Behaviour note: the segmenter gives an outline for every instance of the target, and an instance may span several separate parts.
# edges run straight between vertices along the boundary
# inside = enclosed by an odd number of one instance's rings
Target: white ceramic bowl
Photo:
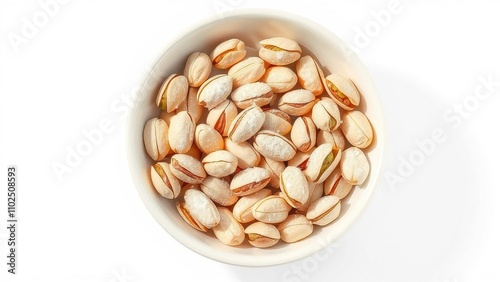
[[[205,22],[180,37],[164,50],[143,77],[138,95],[130,113],[127,128],[127,152],[130,171],[137,190],[143,202],[160,225],[173,237],[187,247],[200,254],[218,261],[243,266],[265,266],[285,263],[305,257],[326,246],[345,232],[358,218],[366,208],[380,183],[386,150],[386,131],[382,107],[373,83],[367,70],[351,49],[329,30],[307,19],[279,11],[259,10],[245,10],[234,13],[223,18]],[[323,66],[326,75],[332,72],[341,73],[353,80],[363,95],[360,107],[370,119],[377,136],[367,153],[371,166],[371,171],[364,187],[356,187],[348,198],[343,201],[341,216],[333,223],[324,227],[315,227],[314,233],[304,240],[291,244],[280,243],[269,249],[258,249],[246,244],[239,247],[225,246],[215,238],[195,230],[187,225],[179,215],[175,206],[176,201],[163,198],[153,189],[150,179],[150,167],[153,163],[145,151],[143,144],[143,129],[147,120],[160,114],[155,104],[156,93],[164,79],[171,73],[182,73],[185,61],[189,54],[195,51],[201,51],[209,54],[218,43],[231,38],[238,38],[244,41],[247,46],[258,48],[260,39],[283,35],[296,41],[303,47],[303,54],[313,54]]]

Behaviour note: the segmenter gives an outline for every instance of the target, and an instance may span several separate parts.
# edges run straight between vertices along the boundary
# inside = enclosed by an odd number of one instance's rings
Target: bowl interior
[[[232,264],[248,266],[262,266],[284,263],[304,257],[320,249],[330,243],[346,231],[349,227],[361,214],[372,197],[380,181],[386,148],[385,127],[381,105],[372,81],[367,71],[356,55],[352,53],[347,45],[329,31],[315,23],[297,16],[275,11],[259,11],[238,12],[223,18],[204,23],[172,43],[158,58],[144,76],[130,114],[127,130],[127,150],[129,165],[133,180],[142,200],[159,224],[172,236],[187,247],[198,253],[216,260]],[[332,224],[320,228],[316,227],[314,233],[304,240],[291,244],[280,243],[270,249],[260,249],[245,245],[238,247],[225,246],[216,239],[193,229],[186,224],[178,214],[175,205],[176,201],[163,198],[152,187],[150,179],[150,167],[153,163],[145,151],[142,138],[144,125],[151,118],[159,116],[160,111],[155,105],[156,94],[163,80],[172,73],[182,73],[185,60],[192,52],[199,51],[209,54],[218,43],[231,38],[238,38],[244,41],[248,47],[258,49],[260,40],[276,36],[288,37],[298,42],[303,48],[303,53],[311,55],[321,64],[326,75],[336,72],[351,78],[362,94],[361,109],[369,118],[376,133],[376,137],[372,145],[366,151],[371,167],[371,171],[364,187],[355,187],[348,198],[343,201],[341,216]]]

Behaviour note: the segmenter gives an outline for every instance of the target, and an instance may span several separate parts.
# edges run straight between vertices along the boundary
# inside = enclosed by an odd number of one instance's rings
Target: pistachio
[[[195,129],[195,124],[193,120],[190,115],[186,111],[182,111],[171,118],[171,124],[168,130],[168,138],[171,149],[176,153],[185,153],[189,150],[192,145],[194,137]]]
[[[323,183],[318,183],[308,182],[309,192],[309,196],[306,202],[296,210],[303,213],[306,212],[310,205],[310,204],[314,202],[323,196],[323,193],[324,187]]]
[[[181,184],[179,180],[172,174],[169,168],[168,163],[163,162],[159,162],[151,166],[151,172],[150,170],[151,178],[154,187],[159,194],[164,197],[170,199],[176,198],[179,194],[181,188]]]
[[[180,180],[184,182],[194,184],[198,184],[202,182],[205,178],[206,174],[200,161],[188,155],[184,154],[176,154],[171,157],[170,169],[173,174]]]
[[[322,94],[324,90],[322,82],[324,76],[323,72],[317,63],[312,57],[308,56],[303,56],[297,61],[296,65],[296,69],[299,83],[303,88],[308,90],[312,92],[316,96]]]
[[[283,192],[285,200],[294,208],[298,208],[306,202],[309,197],[309,188],[308,183],[306,178],[300,169],[292,166],[287,166],[283,171],[280,176],[280,190]]]
[[[311,204],[308,209],[306,214],[306,218],[316,225],[323,226],[328,224],[334,221],[340,215],[341,207],[340,199],[336,196],[332,195],[328,195],[320,198]]]
[[[192,216],[186,208],[186,203],[184,202],[177,202],[176,206],[177,210],[181,216],[185,221],[187,223],[193,228],[199,231],[203,232],[207,232],[209,230],[208,229]]]
[[[221,43],[217,46],[215,48],[210,55],[211,60],[215,67],[221,69],[226,69],[230,67],[240,61],[246,56],[245,43],[238,39],[230,39]]]
[[[239,168],[244,169],[251,167],[257,166],[261,159],[261,155],[256,151],[252,145],[245,141],[244,142],[236,143],[232,141],[227,137],[224,141],[226,150],[230,152],[236,156],[238,164],[237,165]]]
[[[279,182],[280,174],[282,173],[286,166],[285,166],[284,162],[279,161],[275,161],[271,159],[267,158],[263,157],[265,158],[261,158],[261,160],[258,166],[267,169],[271,174],[271,179],[269,183],[270,186],[274,188],[279,188],[280,186]]]
[[[299,151],[306,152],[316,145],[316,127],[312,119],[308,117],[298,117],[295,121],[292,127],[290,137],[291,135],[291,140],[296,147]]]
[[[326,77],[324,81],[325,87],[329,96],[341,107],[346,110],[352,110],[359,105],[360,99],[360,95],[358,90],[352,81],[344,77],[337,74],[331,74]]]
[[[245,169],[236,174],[231,181],[230,188],[236,195],[241,196],[245,196],[251,194],[260,190],[264,188],[269,182],[271,178],[271,173],[264,168],[256,167]]]
[[[259,56],[265,61],[273,65],[287,65],[292,63],[296,61],[300,58],[302,51],[298,43],[288,38],[280,37],[275,37],[259,41],[262,46],[259,51]]]
[[[260,222],[255,222],[250,225],[244,230],[248,237],[248,241],[252,246],[260,248],[267,248],[273,246],[279,242],[280,236],[279,230],[275,226],[271,224]]]
[[[353,185],[349,184],[342,176],[341,172],[340,167],[337,167],[327,179],[325,180],[324,185],[324,194],[327,195],[333,195],[338,197],[341,199],[345,198],[350,192],[352,188]]]
[[[169,128],[167,124],[164,120],[156,118],[152,118],[145,124],[143,138],[146,151],[151,158],[156,161],[162,160],[168,154],[170,150],[170,146],[168,136],[168,132]]]
[[[265,68],[264,61],[257,57],[249,57],[239,62],[234,65],[229,69],[228,74],[233,80],[233,85],[235,88],[245,84],[258,81],[265,73]]]
[[[313,226],[311,222],[304,215],[300,214],[292,214],[287,217],[285,221],[281,222],[277,227],[280,232],[281,240],[287,243],[291,243],[296,242],[305,238],[312,234]]]
[[[292,207],[289,205],[285,199],[279,196],[275,195],[271,195],[262,199],[253,205],[252,210],[252,214],[255,219],[261,222],[268,223],[278,223],[283,221],[287,218],[288,214]]]
[[[296,89],[298,90],[293,90],[286,93],[282,95],[278,102],[278,108],[284,112],[290,115],[295,116],[301,116],[307,114],[311,110],[315,103],[316,99],[314,95],[311,91],[303,89]]]
[[[209,176],[204,179],[200,185],[201,191],[205,193],[212,201],[222,206],[229,206],[234,204],[238,200],[238,196],[231,191],[229,187],[229,183],[223,179]]]
[[[332,132],[321,130],[317,133],[317,145],[320,145],[326,143],[330,143],[334,145],[337,149],[344,150],[345,146],[345,139],[343,133],[339,130],[341,129],[337,129]]]
[[[296,154],[296,149],[293,143],[285,137],[273,131],[263,130],[256,133],[253,145],[255,149],[261,154],[266,157],[276,161],[287,161],[291,159]]]
[[[233,246],[240,245],[244,241],[245,237],[245,232],[243,227],[233,216],[230,210],[224,207],[217,207],[218,211],[220,215],[220,220],[218,224],[212,228],[214,234],[222,243],[226,245]]]
[[[256,105],[247,108],[240,112],[231,123],[228,133],[228,138],[234,142],[239,143],[247,140],[257,133],[260,129],[265,120],[265,116],[261,108]]]
[[[194,189],[190,189],[185,192],[184,197],[185,204],[184,209],[187,210],[190,216],[202,225],[208,229],[215,227],[220,221],[220,215],[215,204],[214,204],[210,198],[201,191]]]
[[[252,221],[256,218],[253,217],[252,210],[253,205],[262,199],[266,197],[271,195],[271,190],[265,188],[252,194],[245,196],[241,197],[236,203],[233,208],[233,215],[239,222],[243,223],[247,223]]]
[[[362,112],[358,111],[352,111],[344,114],[343,118],[343,122],[341,126],[341,129],[349,143],[359,148],[365,148],[369,146],[372,142],[373,138],[373,132],[372,127],[367,117]]]
[[[161,110],[165,110],[168,112],[173,112],[185,99],[187,95],[188,91],[188,82],[186,76],[176,74],[172,74],[165,80],[161,86],[156,99],[156,104]]]
[[[187,78],[189,86],[194,87],[199,87],[202,83],[206,81],[210,74],[212,70],[212,64],[210,59],[208,55],[204,53],[198,52],[193,52],[188,58],[184,70],[184,76]]]
[[[297,76],[290,68],[286,67],[277,66],[273,66],[268,68],[260,80],[270,86],[273,93],[284,93],[292,89],[296,84],[298,79]]]
[[[340,167],[343,178],[351,185],[362,185],[367,178],[370,170],[369,163],[364,153],[359,148],[355,147],[351,147],[343,151],[341,160],[340,161]]]
[[[195,131],[195,138],[194,140],[196,145],[203,153],[208,154],[215,151],[224,149],[224,142],[222,136],[213,128],[208,125],[204,124],[197,124]]]
[[[200,119],[203,113],[203,106],[199,105],[197,99],[197,95],[198,89],[196,88],[190,87],[186,98],[179,106],[176,110],[175,112],[176,114],[182,111],[186,111],[190,114],[193,119],[193,120],[196,124]],[[170,120],[166,120],[168,124]],[[166,118],[170,119],[168,117],[168,116]]]
[[[263,109],[265,115],[265,119],[263,124],[261,128],[263,130],[269,130],[274,131],[282,135],[286,135],[290,132],[292,127],[291,120],[290,116],[284,112],[280,110],[276,109],[271,109]]]
[[[294,157],[287,162],[288,166],[293,166],[297,167],[303,171],[307,168],[307,164],[311,154],[316,148],[317,147],[312,147],[311,149],[305,152],[298,151]]]
[[[310,157],[308,161],[307,167],[304,173],[309,181],[314,182],[322,182],[328,177],[338,164],[340,160],[341,156],[341,151],[333,146],[333,144],[327,143],[319,146],[312,152]]]
[[[213,108],[224,101],[230,94],[232,90],[232,78],[227,75],[221,74],[212,77],[205,81],[199,88],[197,94],[197,100],[199,104],[209,109]]]
[[[223,177],[227,176],[231,174],[235,171],[237,167],[238,161],[237,157],[228,151],[224,150],[219,150],[211,153],[204,157],[202,161],[203,166],[207,174],[216,177]]]
[[[225,100],[215,107],[210,110],[207,116],[207,124],[214,128],[215,130],[219,132],[222,136],[227,137],[230,125],[238,113],[237,109],[233,102],[229,100]]]
[[[326,131],[331,132],[338,128],[341,122],[340,112],[336,103],[330,98],[323,97],[313,107],[311,116],[314,123],[318,129]]]
[[[262,82],[255,82],[243,85],[235,89],[231,94],[231,99],[235,104],[239,108],[244,109],[249,107],[255,104],[260,107],[268,104],[271,100],[273,94],[270,86]]]

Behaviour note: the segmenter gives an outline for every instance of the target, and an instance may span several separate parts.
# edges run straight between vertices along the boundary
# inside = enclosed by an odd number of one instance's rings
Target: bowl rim
[[[148,198],[145,191],[140,189],[132,165],[133,159],[130,148],[134,146],[132,133],[130,129],[134,120],[133,112],[137,105],[136,98],[141,96],[151,74],[163,57],[183,36],[200,28],[205,25],[232,18],[251,17],[264,17],[272,19],[298,22],[301,25],[315,28],[321,33],[329,36],[339,43],[344,44],[343,48],[347,49],[352,57],[351,62],[355,62],[358,68],[364,69],[365,75],[375,94],[378,104],[383,108],[380,96],[375,83],[370,73],[359,57],[350,46],[329,29],[310,19],[291,12],[273,9],[243,8],[226,12],[223,16],[215,15],[202,19],[179,30],[176,33],[147,65],[134,92],[134,101],[126,119],[125,137],[128,167],[135,187],[144,205],[159,225],[172,237],[179,243],[196,253],[213,260],[231,265],[255,267],[278,265],[295,261],[313,254],[339,239],[357,222],[370,206],[379,188],[384,173],[387,155],[387,129],[385,116],[382,110],[379,120],[382,127],[377,128],[377,146],[381,146],[380,157],[380,172],[372,181],[373,188],[367,198],[364,206],[353,216],[353,220],[346,224],[337,237],[328,239],[326,244],[314,244],[309,248],[304,248],[276,261],[263,263],[258,260],[250,261],[236,261],[223,255],[219,255],[218,252],[210,252],[211,247],[201,248],[197,245],[193,246],[191,239],[185,238],[173,228],[168,229],[159,221],[164,214],[162,209],[155,206]]]

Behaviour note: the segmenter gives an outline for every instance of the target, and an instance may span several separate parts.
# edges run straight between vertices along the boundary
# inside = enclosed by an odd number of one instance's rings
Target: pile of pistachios
[[[215,46],[210,55],[200,52],[193,53],[187,58],[183,74],[170,74],[160,88],[155,101],[161,112],[158,118],[153,118],[144,125],[144,143],[146,151],[155,163],[151,167],[151,181],[158,194],[169,199],[177,199],[177,210],[188,225],[201,232],[212,233],[224,244],[233,246],[242,244],[246,238],[249,244],[261,248],[271,247],[281,240],[288,243],[296,242],[312,234],[315,225],[324,226],[336,220],[341,213],[342,200],[350,193],[353,187],[362,185],[369,175],[369,163],[363,149],[371,145],[374,135],[372,126],[365,114],[357,110],[361,100],[359,91],[351,80],[337,73],[326,75],[312,56],[303,56],[299,43],[287,38],[275,37],[262,40],[253,57],[249,54],[252,49],[239,39],[230,39]]]

